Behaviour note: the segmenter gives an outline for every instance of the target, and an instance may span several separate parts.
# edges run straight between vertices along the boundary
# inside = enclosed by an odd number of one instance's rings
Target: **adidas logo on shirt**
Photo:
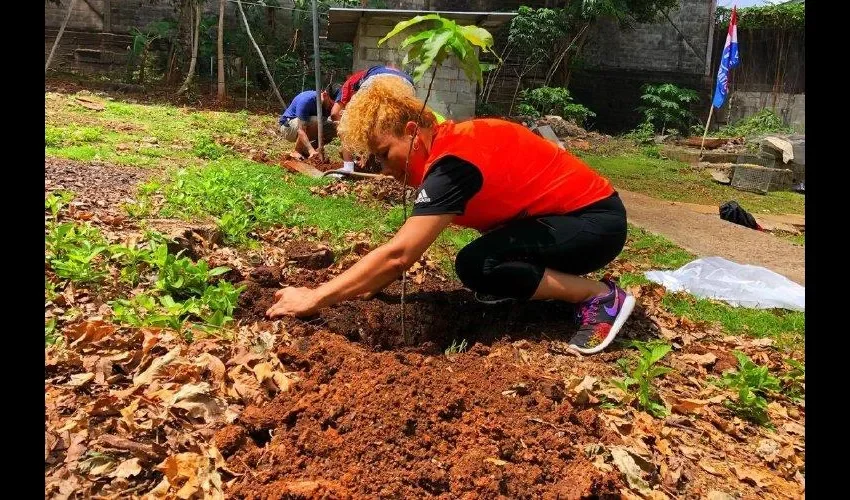
[[[415,201],[414,200],[414,204],[427,203],[429,203],[431,200],[424,189],[419,192]]]

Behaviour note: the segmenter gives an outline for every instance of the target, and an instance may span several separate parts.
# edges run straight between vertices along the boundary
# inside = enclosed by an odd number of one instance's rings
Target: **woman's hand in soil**
[[[277,301],[272,307],[267,310],[266,315],[272,319],[287,315],[300,317],[314,315],[321,307],[318,301],[314,290],[306,287],[289,287],[278,290],[275,294]]]

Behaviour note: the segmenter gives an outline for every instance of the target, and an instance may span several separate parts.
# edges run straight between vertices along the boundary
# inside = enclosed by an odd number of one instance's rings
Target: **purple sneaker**
[[[635,303],[635,298],[607,279],[601,280],[611,289],[608,293],[594,297],[587,301],[577,305],[577,318],[580,328],[568,343],[582,354],[592,354],[600,352],[612,342],[633,310]]]

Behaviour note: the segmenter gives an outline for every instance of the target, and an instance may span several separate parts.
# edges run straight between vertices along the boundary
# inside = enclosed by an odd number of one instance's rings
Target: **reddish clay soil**
[[[317,157],[313,157],[315,158],[302,160],[303,162],[313,166],[319,170],[324,172],[326,171],[340,169],[343,165],[342,161],[325,161],[324,159]]]
[[[240,476],[227,492],[235,498],[359,498],[365,497],[416,498],[435,496],[442,498],[573,498],[617,496],[624,484],[616,473],[599,471],[585,456],[584,446],[596,443],[617,444],[619,438],[603,426],[596,411],[573,406],[566,399],[562,380],[518,364],[505,352],[478,344],[469,355],[448,358],[401,352],[372,353],[334,334],[318,333],[276,351],[283,365],[302,376],[301,382],[263,407],[249,406],[234,424],[219,431],[214,438],[217,446],[228,459],[228,468]]]
[[[395,282],[370,300],[354,300],[345,302],[321,311],[318,316],[302,320],[284,319],[287,324],[306,328],[305,334],[327,329],[377,349],[412,347],[425,352],[439,352],[453,342],[465,339],[471,344],[475,341],[490,341],[504,337],[544,337],[569,339],[574,330],[572,305],[560,302],[540,302],[488,305],[477,302],[471,293],[456,283],[428,279],[420,285],[407,283],[405,331],[401,329],[401,283]],[[317,286],[331,278],[329,271],[310,271],[261,267],[252,271],[245,281],[238,283],[246,288],[240,297],[235,317],[246,322],[263,321],[266,310],[274,303],[274,292],[283,286]]]

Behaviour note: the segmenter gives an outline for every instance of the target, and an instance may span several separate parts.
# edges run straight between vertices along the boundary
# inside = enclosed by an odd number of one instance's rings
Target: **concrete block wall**
[[[413,65],[401,66],[406,51],[399,51],[398,46],[410,33],[404,32],[389,40],[379,48],[378,41],[384,36],[403,18],[386,16],[364,16],[360,21],[354,43],[354,50],[353,72],[380,64],[392,64],[412,74]],[[428,103],[431,108],[449,118],[456,120],[462,120],[475,116],[475,98],[477,87],[475,83],[470,82],[455,60],[450,57],[438,70],[432,88]],[[416,95],[423,100],[426,96],[430,77],[430,72],[416,84]]]
[[[708,76],[710,61],[708,53],[712,40],[713,2],[704,0],[681,0],[680,9],[670,12],[670,18],[678,29],[674,28],[668,20],[663,18],[660,22],[651,24],[640,24],[631,29],[622,29],[612,20],[600,20],[589,36],[583,50],[584,65],[588,69],[614,69],[648,71],[664,71]]]
[[[72,14],[65,30],[81,31],[106,32],[122,34],[128,33],[132,27],[141,28],[152,22],[174,17],[175,13],[171,3],[163,1],[152,3],[147,0],[77,0]],[[69,0],[62,0],[62,4],[57,6],[51,3],[45,4],[45,28],[58,28],[64,19],[66,13]],[[218,7],[217,3],[207,2],[204,9],[204,14],[216,12]],[[105,10],[109,9],[107,26]]]
[[[718,120],[713,120],[717,126],[735,122],[752,115],[766,108],[774,110],[783,120],[787,124],[793,127],[797,131],[805,131],[805,94],[795,94],[764,92],[734,91],[720,110],[715,112]]]
[[[92,9],[92,6],[102,13],[104,9],[104,0],[88,0],[89,5],[85,0],[78,0],[75,5],[65,30],[88,31],[102,31],[103,23],[102,17]],[[70,0],[63,0],[59,6],[52,3],[45,3],[45,28],[59,28],[64,20]]]

